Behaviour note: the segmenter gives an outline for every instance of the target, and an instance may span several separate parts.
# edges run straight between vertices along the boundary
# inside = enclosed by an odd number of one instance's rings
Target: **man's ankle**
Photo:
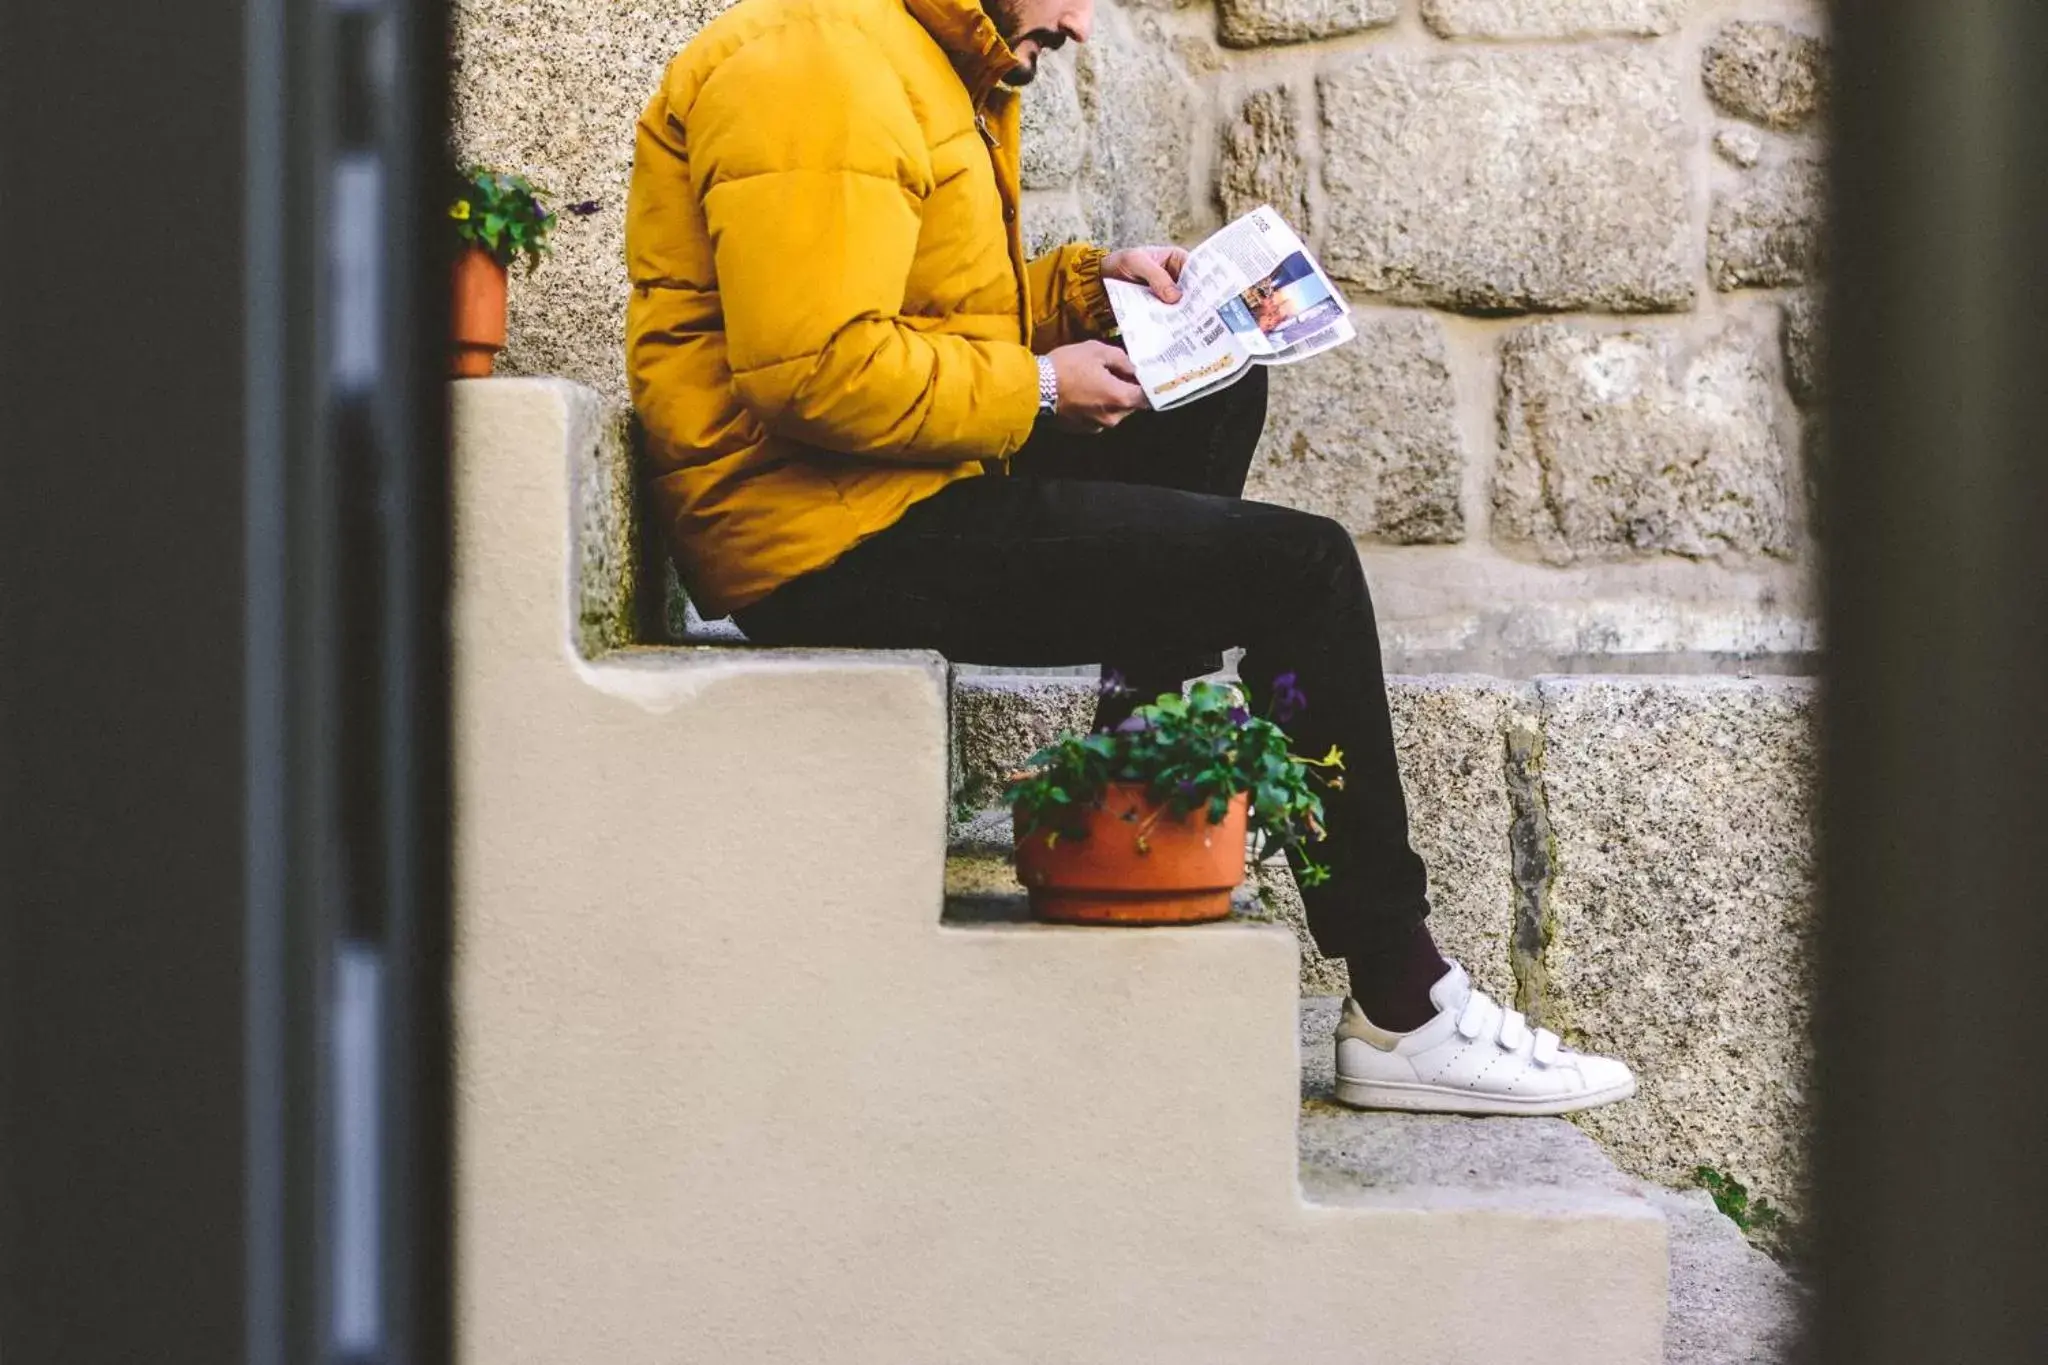
[[[1441,956],[1426,926],[1418,924],[1410,937],[1388,950],[1347,957],[1352,996],[1375,1025],[1393,1032],[1408,1032],[1423,1025],[1436,1015],[1437,1009],[1430,997],[1431,988],[1449,971],[1450,964]]]
[[[1131,716],[1138,702],[1135,697],[1115,697],[1104,695],[1098,698],[1092,730],[1095,734],[1111,731]]]

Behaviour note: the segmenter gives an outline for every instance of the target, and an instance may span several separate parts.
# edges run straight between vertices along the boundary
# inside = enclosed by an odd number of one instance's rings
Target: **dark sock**
[[[1124,694],[1112,694],[1104,692],[1098,695],[1092,729],[1096,732],[1110,731],[1129,717],[1141,701],[1135,692]]]
[[[1449,963],[1441,956],[1425,924],[1417,926],[1405,944],[1386,952],[1347,958],[1352,994],[1373,1024],[1393,1032],[1408,1032],[1428,1022],[1437,1012],[1428,992],[1449,969]]]
[[[1096,732],[1112,731],[1140,706],[1152,705],[1161,694],[1182,692],[1183,683],[1168,670],[1155,677],[1142,674],[1129,677],[1118,668],[1106,668],[1098,689],[1093,728]]]

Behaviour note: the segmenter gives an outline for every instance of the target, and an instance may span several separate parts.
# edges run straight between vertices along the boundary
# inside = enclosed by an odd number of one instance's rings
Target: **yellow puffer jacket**
[[[1102,251],[1072,244],[1025,264],[1018,226],[1018,96],[998,82],[1015,61],[975,0],[744,0],[705,28],[674,60],[639,123],[625,237],[631,282],[626,355],[633,399],[649,436],[654,491],[686,584],[709,615],[743,606],[894,523],[912,504],[1014,452],[1029,435],[1037,408],[1036,351],[1100,334],[1114,324],[1100,282]]]

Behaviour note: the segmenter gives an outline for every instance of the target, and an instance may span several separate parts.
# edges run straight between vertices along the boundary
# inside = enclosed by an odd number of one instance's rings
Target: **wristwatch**
[[[1050,357],[1041,355],[1036,358],[1038,375],[1039,413],[1047,417],[1057,413],[1058,393],[1056,373]]]

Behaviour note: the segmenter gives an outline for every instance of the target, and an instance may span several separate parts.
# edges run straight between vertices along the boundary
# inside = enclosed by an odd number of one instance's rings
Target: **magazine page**
[[[1181,275],[1182,301],[1172,306],[1159,301],[1147,287],[1114,280],[1103,281],[1128,352],[1151,407],[1162,410],[1196,395],[1237,374],[1250,362],[1217,312],[1217,300],[1199,305],[1191,279],[1193,255]]]
[[[1202,249],[1229,258],[1244,284],[1219,305],[1219,315],[1248,356],[1274,363],[1291,363],[1318,354],[1354,337],[1356,331],[1348,319],[1349,305],[1294,232],[1270,207],[1263,206],[1206,240]]]
[[[1270,206],[1262,206],[1212,235],[1191,251],[1179,279],[1183,297],[1174,305],[1163,304],[1145,287],[1112,280],[1104,284],[1141,386],[1155,409],[1169,408],[1235,379],[1249,362],[1290,363],[1327,350],[1356,334],[1348,320],[1349,305],[1310,256],[1301,240]]]
[[[1305,339],[1300,343],[1269,355],[1253,357],[1255,363],[1263,365],[1281,365],[1292,364],[1323,353],[1335,346],[1356,336],[1355,326],[1345,318]]]

